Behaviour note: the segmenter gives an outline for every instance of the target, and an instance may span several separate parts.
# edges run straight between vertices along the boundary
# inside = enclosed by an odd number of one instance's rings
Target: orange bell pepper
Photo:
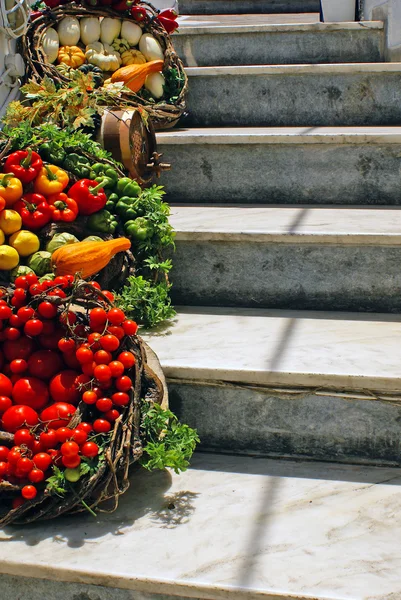
[[[5,206],[9,208],[22,197],[23,189],[21,181],[12,173],[6,174],[0,174],[0,198],[4,200]],[[0,204],[0,211],[1,209],[1,203]]]
[[[65,171],[54,165],[45,165],[39,173],[34,183],[34,191],[47,197],[49,195],[61,192],[66,188],[69,182],[69,176]]]

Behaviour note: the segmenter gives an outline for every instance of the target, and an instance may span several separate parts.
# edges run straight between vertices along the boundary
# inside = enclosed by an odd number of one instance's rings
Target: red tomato
[[[48,336],[55,333],[56,327],[56,326],[54,322],[49,320],[45,320],[44,322],[43,320],[43,327],[42,334],[40,335]]]
[[[42,333],[39,337],[38,335],[38,340],[41,346],[48,349],[57,350],[58,348],[58,341],[63,337],[64,333],[62,329],[56,329],[53,334],[48,334]]]
[[[33,461],[26,457],[21,457],[18,461],[16,465],[16,469],[22,473],[27,474],[32,470],[34,466]]]
[[[76,346],[75,341],[71,338],[66,338],[64,337],[59,340],[58,345],[59,350],[63,352],[69,352],[74,351]]]
[[[38,276],[34,273],[28,273],[25,277],[28,284],[30,286],[38,282]]]
[[[102,290],[103,293],[109,301],[114,302],[115,297],[114,296],[110,291],[106,290]]]
[[[37,309],[40,316],[47,319],[51,319],[55,317],[57,314],[57,307],[52,303],[48,301],[44,301],[39,304]]]
[[[43,410],[40,416],[42,421],[49,424],[52,429],[58,429],[67,425],[74,414],[77,408],[71,404],[64,402],[55,402],[54,404],[48,407]],[[12,407],[10,410],[15,407]],[[3,420],[4,422],[4,415]]]
[[[112,395],[111,398],[113,402],[116,406],[124,406],[128,405],[130,399],[128,394],[124,392],[119,392]]]
[[[51,378],[62,369],[63,365],[62,359],[57,352],[50,350],[40,350],[33,353],[28,362],[29,373],[35,377],[46,380]]]
[[[24,332],[27,336],[34,337],[35,337],[41,334],[43,329],[43,324],[41,320],[39,319],[30,319],[25,323],[24,328]]]
[[[21,493],[22,497],[28,500],[31,500],[35,498],[37,494],[37,490],[35,486],[31,485],[27,485],[22,488]]]
[[[93,428],[91,424],[86,422],[81,422],[77,427],[77,429],[81,430],[88,434],[92,432]]]
[[[94,361],[92,361],[86,363],[81,366],[82,370],[82,371],[85,375],[89,376],[93,375],[94,369],[97,365],[98,364]]]
[[[74,468],[78,467],[81,462],[81,459],[79,455],[75,454],[76,455],[68,456],[62,456],[62,461],[63,465],[67,468]]]
[[[19,329],[12,327],[6,327],[8,328],[4,329],[4,334],[7,340],[17,340],[21,335],[21,331],[20,333]]]
[[[33,296],[34,296],[38,295],[44,291],[43,285],[38,283],[33,283],[35,284],[30,285],[29,289],[29,293]]]
[[[31,307],[22,307],[17,311],[17,315],[21,322],[24,324],[35,316],[35,312],[33,308]]]
[[[111,325],[113,326],[109,326],[107,330],[107,333],[112,335],[116,337],[120,341],[124,338],[125,334],[123,327]]]
[[[94,287],[98,290],[101,290],[101,287],[99,283],[95,281],[92,281],[88,282],[88,284],[93,286]]]
[[[23,323],[19,317],[15,314],[14,314],[10,317],[9,322],[10,326],[18,328],[22,327]]]
[[[13,296],[15,298],[19,301],[25,301],[26,297],[26,290],[22,289],[24,288],[20,288],[16,287],[14,291]]]
[[[33,427],[37,425],[39,421],[38,413],[30,407],[25,405],[14,405],[7,410],[2,417],[2,421],[4,429],[9,432],[14,433],[20,428],[24,426]]]
[[[82,398],[83,402],[89,405],[94,404],[97,402],[98,398],[97,394],[94,392],[90,390],[83,392]]]
[[[113,361],[108,365],[111,371],[112,375],[112,377],[119,377],[123,374],[125,369],[123,364],[119,361]]]
[[[30,284],[26,276],[20,276],[15,279],[14,284],[16,288],[22,288],[25,290],[27,290],[28,289]]]
[[[17,381],[14,385],[12,393],[13,399],[16,404],[29,406],[36,410],[42,409],[47,403],[49,399],[49,395],[47,385],[39,379],[35,377],[23,377]]]
[[[10,451],[6,446],[0,446],[0,461],[7,461],[8,459],[8,455]]]
[[[41,469],[33,468],[30,472],[28,476],[28,479],[33,483],[38,483],[44,480],[45,475],[43,471]]]
[[[54,447],[57,443],[57,438],[56,431],[53,429],[49,429],[48,431],[44,432],[41,433],[39,437],[41,445],[45,448],[50,448]]]
[[[34,346],[33,340],[22,335],[19,339],[14,341],[8,340],[3,344],[3,349],[6,359],[10,362],[16,359],[23,359],[27,360],[32,353]]]
[[[113,308],[108,311],[107,316],[108,321],[113,325],[120,325],[125,319],[125,314],[121,309],[117,308]]]
[[[51,380],[49,388],[51,397],[58,402],[78,403],[80,396],[77,386],[76,380],[79,375],[76,371],[70,370],[65,370],[58,374]]]
[[[114,422],[120,415],[119,411],[115,409],[112,409],[103,414],[104,418],[110,422]]]
[[[16,464],[21,457],[22,451],[20,447],[14,446],[10,451],[8,457],[8,462],[13,465],[17,465]]]
[[[57,441],[61,443],[64,443],[68,441],[72,436],[72,430],[68,427],[60,427],[56,432]]]
[[[0,396],[0,413],[4,413],[7,409],[11,407],[13,404],[12,400],[9,397],[5,396]]]
[[[105,419],[99,418],[101,419],[96,419],[93,424],[93,428],[96,433],[106,433],[110,431],[111,430],[111,426],[109,422]]]
[[[63,289],[67,287],[68,283],[66,276],[58,276],[54,279],[53,283]]]
[[[1,461],[0,464],[0,477],[2,478],[7,474],[8,470],[7,462]]]
[[[36,467],[36,468],[40,469],[45,472],[50,466],[52,461],[51,457],[48,453],[42,452],[37,454],[33,457],[33,462]]]
[[[83,364],[88,363],[93,361],[93,353],[91,349],[87,347],[83,346],[80,346],[76,351],[76,357],[79,362],[79,363]]]
[[[14,441],[15,445],[19,446],[24,445],[28,447],[28,448],[32,446],[33,443],[35,438],[34,437],[31,433],[29,429],[24,428],[17,430],[14,436]]]
[[[118,378],[117,378],[115,383],[116,385],[117,390],[121,392],[125,392],[129,391],[132,387],[132,379],[126,376],[122,376]]]
[[[11,397],[13,388],[12,383],[9,378],[4,375],[4,374],[0,373],[0,395],[4,396]]]
[[[69,326],[70,325],[74,325],[75,324],[77,320],[77,316],[71,311],[67,312],[63,312],[60,317],[60,322],[66,325],[68,321]]]
[[[81,449],[82,455],[89,458],[93,458],[98,455],[99,449],[98,445],[96,443],[89,441],[84,444]]]
[[[11,308],[5,304],[0,306],[0,320],[5,320],[10,318],[13,313]]]
[[[110,334],[107,334],[100,339],[100,344],[103,349],[107,351],[112,352],[118,349],[120,344],[120,343],[119,339],[115,336]]]
[[[74,441],[67,441],[62,444],[61,448],[61,452],[63,456],[74,456],[78,454],[79,452],[79,445]]]
[[[91,348],[91,349],[95,351],[100,349],[100,346],[99,341],[101,337],[101,333],[90,333],[88,337],[88,342]]]
[[[22,497],[17,497],[13,499],[12,504],[12,509],[16,509],[23,505],[25,502],[24,498]]]
[[[94,359],[97,364],[102,364],[106,365],[110,363],[111,362],[113,358],[111,353],[104,350],[98,350],[94,355]]]
[[[24,359],[16,359],[10,362],[10,371],[14,374],[18,374],[22,373],[26,371],[28,367],[28,362]]]
[[[78,429],[73,430],[73,432],[72,439],[79,445],[80,445],[84,444],[87,440],[88,436],[86,432],[77,428]]]
[[[91,325],[98,326],[103,325],[106,323],[107,319],[107,314],[105,310],[101,308],[93,308],[89,313],[90,326]]]
[[[131,320],[125,320],[122,325],[122,326],[124,330],[125,334],[131,336],[136,334],[138,329],[138,326],[136,322]]]
[[[94,371],[94,375],[97,380],[101,382],[103,381],[107,381],[112,378],[111,377],[111,372],[110,368],[106,365],[104,364],[100,364],[95,367]]]
[[[77,359],[75,350],[71,350],[63,353],[63,357],[65,365],[70,368],[70,369],[75,370],[81,369],[81,365],[79,361]]]
[[[35,439],[32,444],[32,450],[33,454],[36,454],[43,451],[43,449],[42,445],[39,440],[37,440]]]
[[[136,361],[134,354],[128,351],[123,351],[125,352],[120,353],[118,357],[118,359],[124,366],[126,369],[132,368]]]
[[[109,398],[105,397],[97,400],[96,404],[96,408],[101,412],[107,412],[112,409],[113,404],[111,399]]]

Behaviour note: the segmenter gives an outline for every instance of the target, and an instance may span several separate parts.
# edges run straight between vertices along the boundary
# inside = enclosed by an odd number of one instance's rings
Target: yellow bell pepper
[[[7,207],[8,208],[12,207],[23,195],[23,187],[21,182],[13,173],[9,173],[0,175],[0,197],[4,199]]]
[[[54,165],[45,165],[41,170],[34,183],[34,191],[45,196],[61,192],[66,188],[69,182],[69,176],[65,171]]]

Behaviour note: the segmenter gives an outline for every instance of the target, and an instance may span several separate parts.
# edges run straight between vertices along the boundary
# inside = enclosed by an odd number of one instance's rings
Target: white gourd
[[[118,38],[121,30],[121,21],[118,19],[106,17],[101,22],[101,30],[100,41],[107,44],[112,45],[113,41]]]
[[[80,34],[82,42],[85,46],[99,40],[101,32],[99,18],[95,17],[85,17],[80,20]]]
[[[88,62],[99,67],[104,71],[115,71],[121,66],[121,58],[118,52],[115,51],[112,46],[98,42],[94,42],[86,46],[85,56]]]
[[[59,44],[59,39],[57,31],[53,28],[49,28],[44,35],[42,45],[44,51],[46,55],[49,62],[53,63],[57,60],[58,56]]]
[[[162,97],[164,93],[163,87],[165,83],[165,77],[160,73],[156,72],[148,75],[145,81],[145,85],[146,89],[150,92],[155,99],[158,99]]]
[[[142,36],[143,31],[139,25],[128,20],[124,20],[122,24],[121,33],[121,38],[126,39],[129,43],[131,47],[136,46],[139,42]]]
[[[61,20],[58,26],[58,30],[59,42],[61,46],[76,46],[80,39],[80,24],[77,18],[71,16],[67,16]]]
[[[148,61],[159,60],[164,60],[164,54],[161,46],[157,40],[150,34],[142,34],[139,44],[139,49]]]

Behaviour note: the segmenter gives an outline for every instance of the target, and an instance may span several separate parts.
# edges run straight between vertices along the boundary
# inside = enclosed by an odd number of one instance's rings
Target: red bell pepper
[[[161,17],[173,20],[176,20],[178,16],[178,14],[175,10],[171,9],[165,9],[160,11],[158,16]]]
[[[16,203],[13,207],[21,216],[23,226],[30,230],[36,230],[40,229],[50,222],[52,217],[52,211],[44,196],[34,193],[29,194],[25,194],[21,200]]]
[[[60,0],[44,0],[44,4],[45,3],[47,7],[51,8],[55,8],[60,5]]]
[[[77,218],[78,214],[78,206],[75,200],[71,198],[66,194],[62,192],[55,194],[53,194],[46,199],[48,203],[52,212],[52,220],[56,222],[58,221],[69,222],[73,221]]]
[[[5,163],[4,169],[6,173],[12,172],[23,184],[27,184],[34,180],[39,173],[43,165],[43,162],[40,155],[30,149],[27,150],[20,150],[15,152],[8,156]]]
[[[114,4],[113,2],[112,8],[118,12],[124,12],[130,10],[131,7],[133,3],[129,0],[121,0]]]
[[[145,9],[139,6],[132,6],[131,11],[131,16],[138,22],[144,21],[147,17],[147,13]]]
[[[69,191],[69,197],[77,202],[79,215],[90,215],[101,210],[105,205],[107,201],[107,197],[102,186],[103,186],[104,182],[98,182],[87,179],[80,180],[71,187]]]
[[[163,17],[159,15],[157,19],[162,26],[163,26],[167,33],[171,34],[172,33],[179,27],[179,24],[174,20]]]

